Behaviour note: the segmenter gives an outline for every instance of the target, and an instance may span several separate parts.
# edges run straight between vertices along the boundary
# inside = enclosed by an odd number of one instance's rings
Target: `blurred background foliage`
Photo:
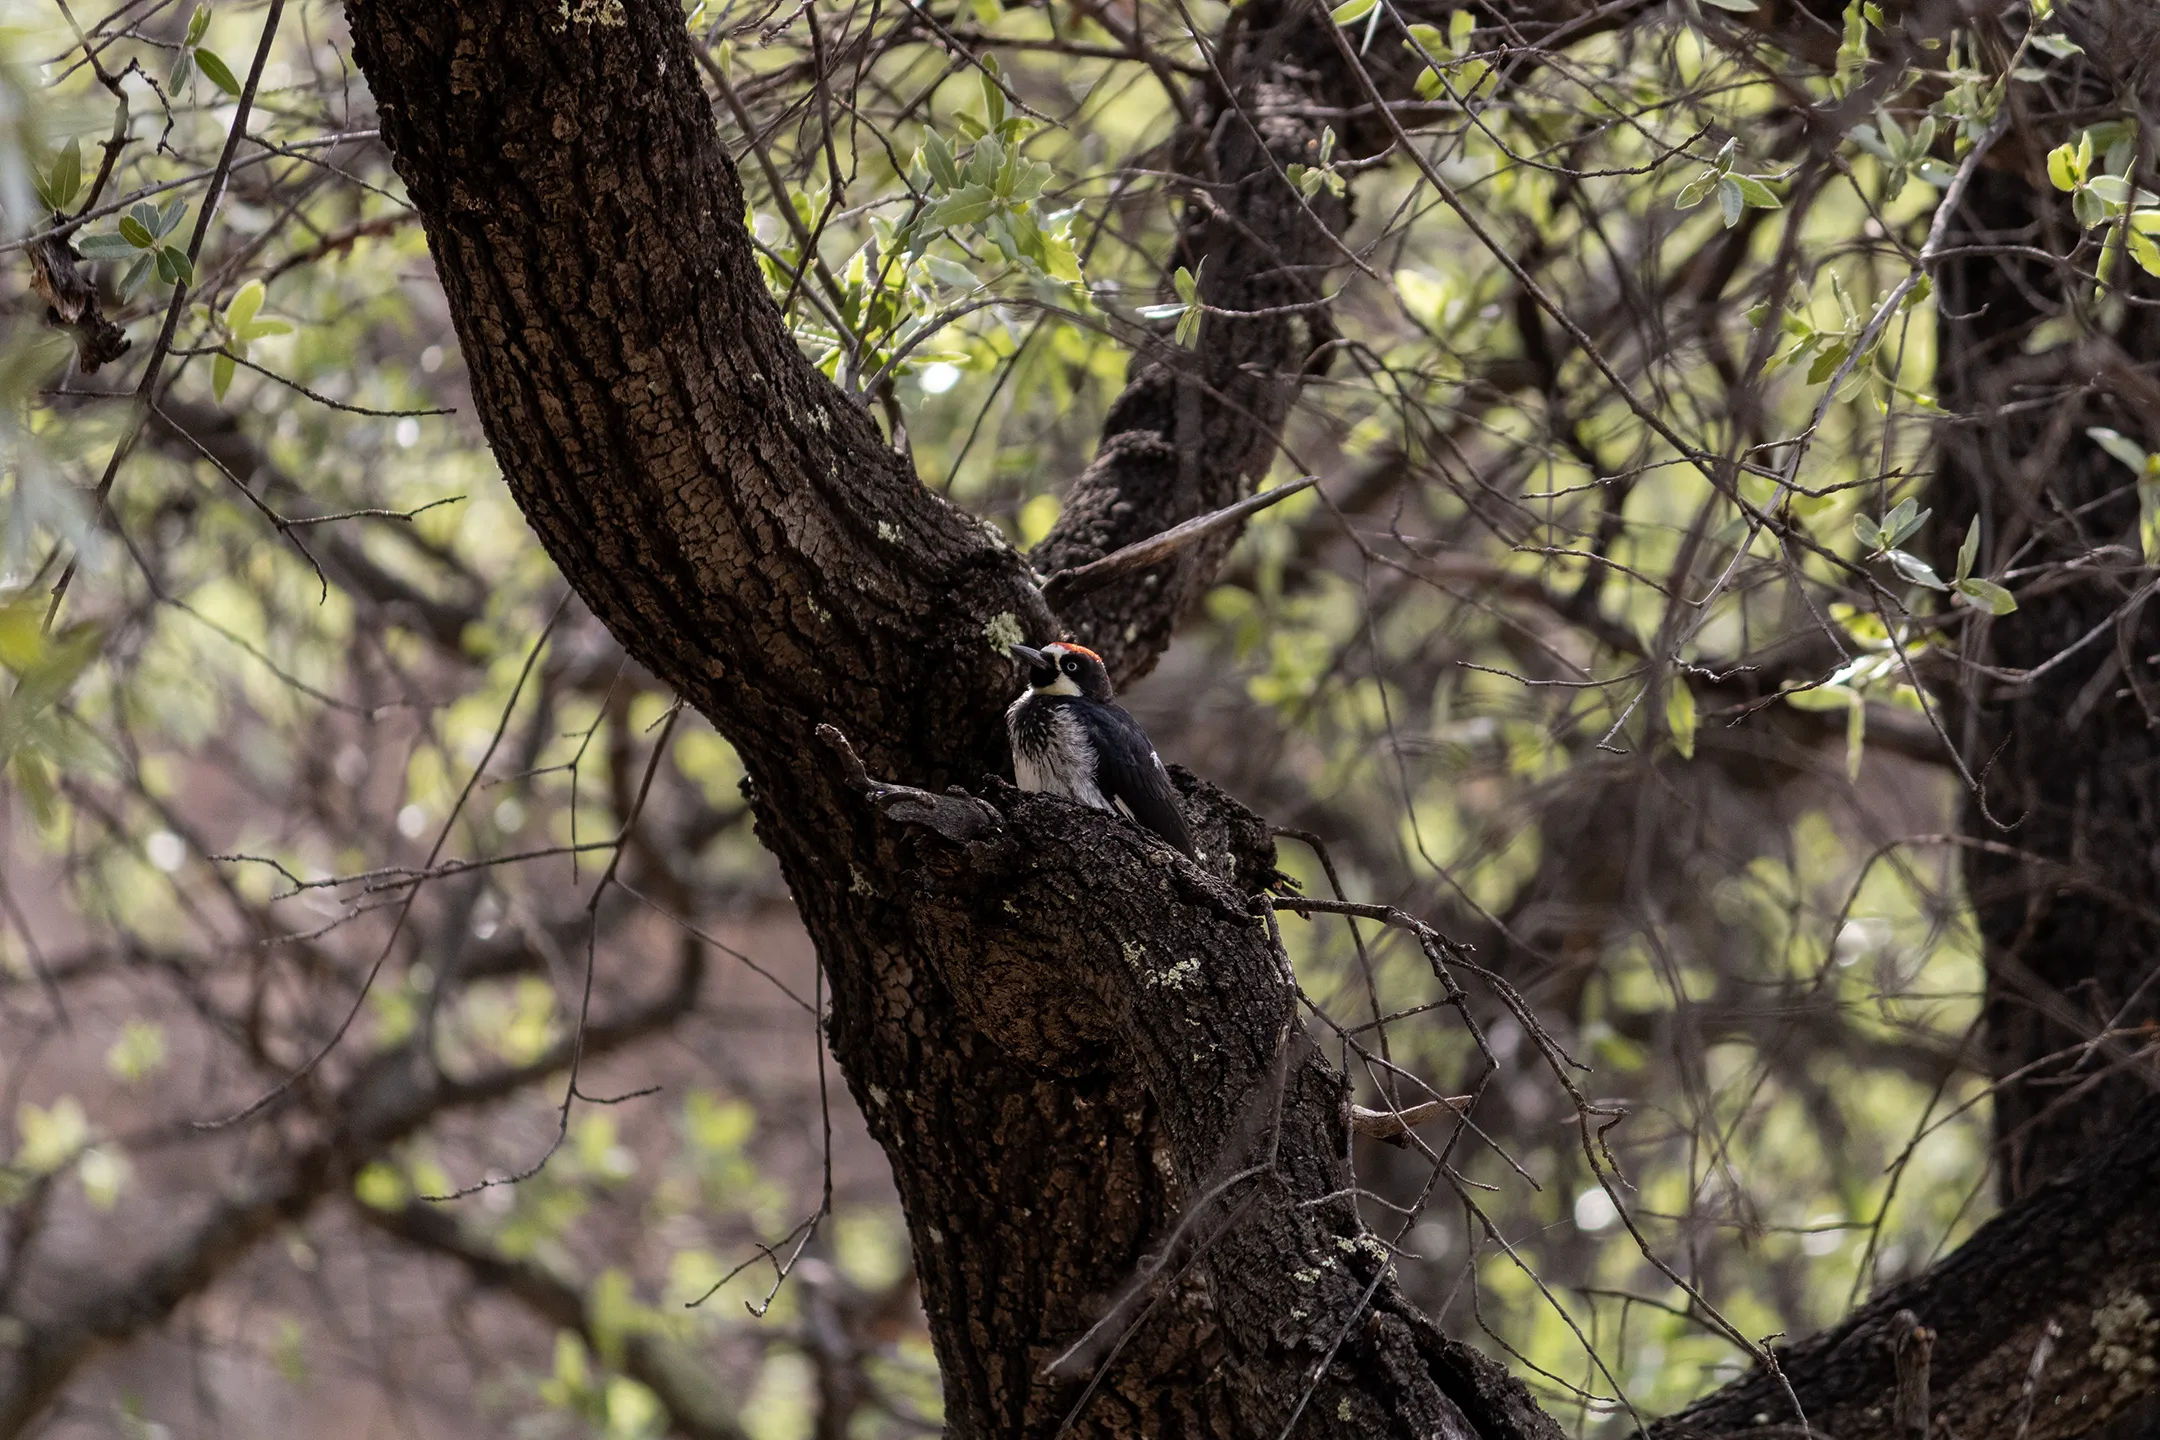
[[[0,1412],[52,1434],[465,1433],[866,1437],[936,1432],[939,1394],[891,1185],[815,1038],[820,988],[778,876],[751,834],[732,750],[627,659],[563,587],[493,470],[419,227],[381,145],[335,3],[284,6],[214,216],[189,249],[271,12],[261,3],[5,1],[0,151],[9,297],[0,349],[0,1076],[0,1342],[16,1343],[190,1255],[200,1265]],[[1483,1332],[1582,1434],[1667,1410],[1745,1365],[1709,1307],[1747,1337],[1808,1332],[1954,1245],[1990,1211],[1983,1083],[1971,1051],[1982,976],[1948,841],[1962,780],[1914,684],[1964,612],[2016,603],[1987,535],[1955,578],[1898,556],[1934,429],[1931,296],[1908,282],[1935,209],[2030,54],[2022,7],[1888,74],[1875,7],[1854,3],[1832,68],[1720,37],[1684,2],[1570,36],[1495,28],[1483,9],[1435,14],[1404,123],[1423,159],[1327,147],[1288,181],[1355,195],[1327,334],[1277,467],[1324,483],[1260,516],[1162,667],[1128,697],[1163,749],[1284,826],[1283,865],[1309,892],[1391,903],[1436,922],[1523,997],[1450,1005],[1409,937],[1333,920],[1285,924],[1319,1037],[1339,1034],[1363,1104],[1476,1092],[1471,1127],[1426,1149],[1360,1148],[1358,1174],[1407,1285],[1456,1333]],[[877,412],[928,483],[1026,545],[1048,533],[1141,344],[1206,346],[1209,322],[1175,247],[1189,113],[1232,15],[1220,4],[695,4],[685,6],[776,299],[827,372]],[[67,238],[128,352],[96,367],[33,257]],[[2106,133],[2064,163],[2065,201],[2148,234]],[[1758,522],[1771,511],[1801,523],[1813,546],[1777,547]],[[1337,13],[1352,40],[1373,44],[1377,11],[1357,0]],[[604,24],[606,5],[568,4],[535,24]],[[1602,1143],[1625,1182],[1602,1187],[1585,1157]]]

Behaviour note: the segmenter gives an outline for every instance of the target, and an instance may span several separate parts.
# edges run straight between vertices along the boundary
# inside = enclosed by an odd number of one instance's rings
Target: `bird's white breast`
[[[1098,809],[1111,809],[1097,785],[1095,756],[1081,721],[1062,707],[1052,707],[1046,717],[1022,716],[1035,697],[1031,694],[1022,696],[1007,710],[1008,731],[1012,741],[1016,783],[1024,790],[1056,794]]]

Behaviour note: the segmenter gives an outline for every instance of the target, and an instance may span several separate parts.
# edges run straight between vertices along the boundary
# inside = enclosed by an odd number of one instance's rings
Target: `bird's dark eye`
[[[1079,661],[1068,658],[1063,663],[1063,669],[1069,674],[1077,674],[1080,668]]]

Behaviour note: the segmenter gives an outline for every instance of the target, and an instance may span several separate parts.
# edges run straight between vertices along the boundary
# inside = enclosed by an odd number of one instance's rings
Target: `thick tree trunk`
[[[1265,826],[1219,793],[1185,782],[1208,867],[1192,867],[1109,819],[999,787],[1007,638],[1048,639],[1059,627],[1019,555],[915,482],[864,412],[802,359],[765,292],[740,223],[744,198],[703,100],[678,4],[647,0],[535,10],[506,0],[349,0],[357,52],[429,240],[465,350],[478,409],[513,494],[565,575],[631,652],[733,740],[753,780],[760,835],[778,856],[830,981],[832,1047],[902,1191],[955,1436],[1049,1436],[1081,1396],[1080,1375],[1103,1374],[1078,1433],[1140,1435],[1553,1436],[1559,1432],[1497,1364],[1445,1337],[1401,1298],[1345,1195],[1343,1083],[1301,1033],[1291,979],[1252,896],[1273,867]],[[1314,334],[1214,317],[1240,363],[1200,381],[1141,370],[1100,460],[1046,556],[1080,560],[1235,494],[1258,477]],[[1239,140],[1225,120],[1212,183],[1246,209],[1226,235],[1211,299],[1240,307],[1311,298],[1330,220],[1266,189],[1296,131]],[[1203,556],[1064,618],[1114,648],[1121,674],[1145,670],[1211,563]],[[994,801],[951,837],[903,830],[857,793],[818,725],[841,731],[876,775],[937,791],[957,782]],[[1273,26],[1310,23],[1257,2],[1239,10],[1235,84],[1303,84]],[[1045,1364],[1107,1316],[1076,1373],[1045,1374]],[[2000,1319],[2047,1313],[2004,1292]],[[1136,1275],[1161,1280],[1120,1304]]]
[[[400,171],[422,216],[468,359],[477,405],[512,492],[565,574],[631,653],[715,721],[744,756],[762,837],[778,856],[830,980],[832,1047],[899,1180],[956,1435],[1050,1434],[1080,1391],[1042,1368],[1096,1320],[1188,1212],[1213,1243],[1188,1247],[1132,1337],[1108,1354],[1086,1433],[1238,1435],[1278,1431],[1310,1390],[1302,1434],[1552,1434],[1519,1385],[1475,1352],[1446,1340],[1398,1297],[1342,1189],[1340,1082],[1299,1035],[1288,978],[1246,898],[1271,868],[1265,830],[1225,798],[1195,793],[1196,829],[1223,872],[1205,875],[1049,801],[1015,804],[1005,845],[960,852],[969,880],[926,890],[914,845],[849,791],[813,728],[829,722],[855,742],[873,772],[920,785],[979,784],[1002,767],[1001,709],[1014,680],[1002,641],[1058,630],[1019,555],[915,482],[862,411],[799,355],[765,292],[739,221],[743,196],[702,97],[678,6],[639,0],[541,20],[505,0],[353,0],[350,22]],[[1254,478],[1263,442],[1136,521],[1145,529]],[[1128,672],[1162,641],[1190,583],[1156,588],[1161,616],[1125,615]]]
[[[2091,301],[2091,283],[2006,245],[2068,253],[2078,234],[2067,199],[2039,174],[1983,173],[1959,218],[1965,247],[1941,268],[1938,337],[1944,406],[1969,420],[1947,428],[1931,494],[1937,555],[1951,559],[1975,514],[1985,538],[1981,573],[2013,565],[2025,576],[2016,613],[1966,622],[1960,646],[1965,666],[1953,687],[1955,739],[1982,788],[1966,804],[1966,875],[1985,943],[1989,980],[1985,1023],[2003,1195],[2020,1196],[2121,1131],[2132,1111],[2160,1085],[2153,1026],[2160,1017],[2160,763],[2160,608],[2149,604],[2153,573],[2142,561],[2136,474],[2087,436],[2103,425],[2160,450],[2160,323],[2155,286],[2123,262],[2136,302],[2111,319]],[[2081,311],[2083,335],[2028,352],[2042,322]],[[2102,92],[2135,93],[2088,74],[2064,79]],[[2045,146],[2024,146],[2036,170]]]
[[[1888,1342],[1898,1312],[1908,1310],[1936,1333],[1930,1368],[1931,1434],[1970,1440],[2144,1440],[2160,1432],[2160,1305],[2160,1203],[2160,1099],[2141,1106],[2122,1135],[1994,1219],[1931,1272],[1874,1300],[1839,1325],[1778,1352],[1782,1377],[1758,1370],[1653,1428],[1653,1440],[1707,1440],[1711,1437],[1801,1437],[1792,1412],[1795,1398],[1816,1435],[1848,1440],[1910,1440],[1896,1420],[1897,1368]]]

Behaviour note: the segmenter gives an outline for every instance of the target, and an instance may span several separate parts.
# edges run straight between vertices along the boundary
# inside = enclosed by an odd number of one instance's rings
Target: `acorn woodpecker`
[[[1138,721],[1115,701],[1105,664],[1092,650],[1063,641],[1038,649],[1014,644],[1009,653],[1029,668],[1029,688],[1006,710],[1017,783],[1022,790],[1050,792],[1098,809],[1117,811],[1157,834],[1191,859],[1197,854],[1165,767]]]

